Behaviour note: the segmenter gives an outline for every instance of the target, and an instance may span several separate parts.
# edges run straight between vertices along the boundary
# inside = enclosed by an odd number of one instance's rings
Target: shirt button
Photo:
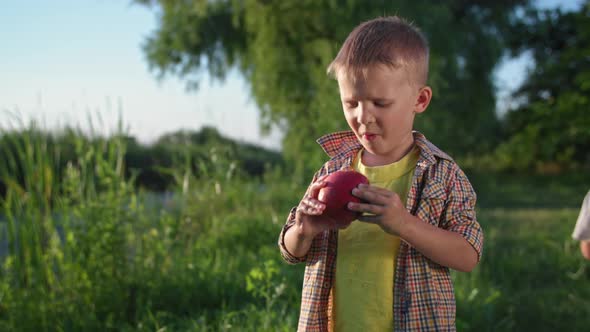
[[[330,283],[326,281],[327,282],[324,282],[323,286],[325,287],[323,288],[327,288],[326,289],[330,287]]]

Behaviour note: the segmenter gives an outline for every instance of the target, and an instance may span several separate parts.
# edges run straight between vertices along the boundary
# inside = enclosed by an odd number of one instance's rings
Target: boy
[[[580,250],[582,254],[585,259],[590,260],[590,192],[589,190],[583,201],[575,227],[574,231],[572,234],[572,239],[580,241]]]
[[[482,230],[475,217],[476,196],[467,178],[453,160],[413,129],[414,116],[426,110],[433,92],[426,84],[428,68],[428,48],[426,40],[415,27],[398,17],[376,18],[361,24],[350,33],[328,71],[337,79],[345,118],[351,130],[321,137],[318,141],[330,158],[314,176],[312,183],[297,207],[293,208],[279,238],[279,244],[283,257],[290,263],[306,262],[299,326],[300,331],[455,331],[455,300],[449,269],[471,271],[480,259],[483,241]],[[324,205],[317,198],[324,176],[341,169],[355,169],[369,178],[371,185],[359,185],[352,193],[367,203],[349,203],[348,208],[365,214],[341,230],[335,221],[323,216]]]

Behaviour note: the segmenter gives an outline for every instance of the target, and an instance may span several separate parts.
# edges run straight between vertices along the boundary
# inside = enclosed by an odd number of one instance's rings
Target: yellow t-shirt
[[[336,332],[355,331],[391,331],[393,327],[393,284],[396,260],[400,242],[399,237],[384,232],[378,225],[355,221],[347,229],[339,230],[335,282],[333,292],[332,326]],[[397,162],[383,166],[369,167],[362,164],[360,151],[353,164],[354,169],[365,175],[372,185],[388,189],[399,194],[401,199],[405,204],[416,164],[419,156],[419,149],[415,147],[407,155]]]

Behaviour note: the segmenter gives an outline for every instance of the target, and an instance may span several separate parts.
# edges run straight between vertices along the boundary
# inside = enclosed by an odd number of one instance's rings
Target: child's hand
[[[349,203],[347,207],[351,210],[363,213],[369,213],[361,216],[358,220],[379,225],[385,232],[395,235],[399,235],[402,227],[409,214],[401,200],[398,194],[386,189],[364,184],[360,184],[357,188],[353,189],[353,195],[365,201],[367,203]]]
[[[338,228],[336,221],[326,216],[322,215],[326,206],[326,205],[317,199],[320,189],[324,187],[327,184],[321,179],[311,185],[308,191],[299,204],[296,213],[296,220],[295,218],[296,225],[302,229],[303,234],[312,238],[321,232],[330,229]]]

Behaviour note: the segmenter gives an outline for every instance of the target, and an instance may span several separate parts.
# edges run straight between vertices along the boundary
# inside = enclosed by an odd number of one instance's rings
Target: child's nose
[[[357,116],[357,121],[362,124],[366,124],[374,122],[374,118],[369,104],[365,103],[359,103]]]

